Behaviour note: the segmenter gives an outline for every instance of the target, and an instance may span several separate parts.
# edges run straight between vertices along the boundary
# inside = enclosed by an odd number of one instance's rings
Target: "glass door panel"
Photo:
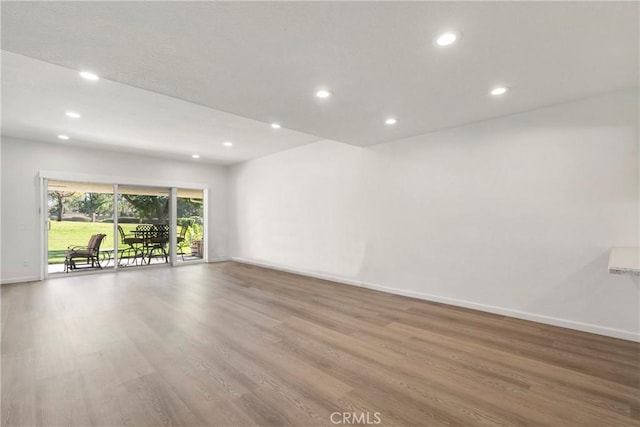
[[[204,223],[203,190],[184,189],[178,188],[176,193],[177,213],[176,224],[177,262],[202,261],[204,254]]]
[[[118,186],[118,223],[119,245],[119,268],[158,264],[169,263],[172,246],[169,241],[169,218],[170,206],[169,189],[152,187]]]
[[[109,184],[98,184],[49,180],[47,190],[48,200],[47,243],[47,259],[48,273],[53,273],[78,271],[82,269],[97,269],[113,268],[114,231],[113,226],[113,186]]]

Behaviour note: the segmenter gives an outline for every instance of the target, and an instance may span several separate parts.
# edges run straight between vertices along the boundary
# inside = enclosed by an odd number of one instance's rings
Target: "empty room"
[[[640,426],[640,2],[425,2],[1,1],[0,279],[1,349],[0,426],[551,426]]]

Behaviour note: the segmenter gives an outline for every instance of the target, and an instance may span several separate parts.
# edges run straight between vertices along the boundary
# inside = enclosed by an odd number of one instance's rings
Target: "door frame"
[[[203,194],[203,261],[193,261],[188,263],[208,262],[208,239],[209,231],[208,208],[208,194],[209,188],[208,184],[189,182],[181,182],[166,180],[143,179],[130,177],[74,173],[59,171],[40,171],[38,177],[40,185],[40,205],[39,209],[40,235],[40,280],[44,280],[49,276],[48,269],[48,184],[50,180],[84,183],[109,184],[113,185],[114,208],[114,271],[118,270],[117,261],[118,239],[117,227],[118,223],[117,214],[117,201],[119,186],[134,186],[163,188],[169,190],[170,209],[169,213],[170,235],[170,266],[183,265],[182,263],[177,263],[176,233],[177,205],[177,189],[184,189],[201,190]]]

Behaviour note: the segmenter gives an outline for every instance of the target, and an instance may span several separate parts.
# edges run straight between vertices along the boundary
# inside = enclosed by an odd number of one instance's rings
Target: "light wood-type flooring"
[[[640,346],[636,343],[362,289],[236,263],[231,262],[169,268],[153,268],[90,276],[68,276],[41,282],[2,286],[2,355],[1,426],[173,426],[332,426],[355,420],[391,426],[474,426],[478,425],[587,426],[640,426]]]

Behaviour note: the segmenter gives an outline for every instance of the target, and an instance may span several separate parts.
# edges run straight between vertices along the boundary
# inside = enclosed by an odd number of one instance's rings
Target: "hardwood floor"
[[[2,285],[2,392],[1,421],[3,426],[108,425],[322,426],[343,425],[350,421],[391,426],[488,425],[608,426],[640,426],[640,344],[367,290],[236,263],[222,263],[166,269],[149,269],[91,276],[71,276],[37,283]]]

